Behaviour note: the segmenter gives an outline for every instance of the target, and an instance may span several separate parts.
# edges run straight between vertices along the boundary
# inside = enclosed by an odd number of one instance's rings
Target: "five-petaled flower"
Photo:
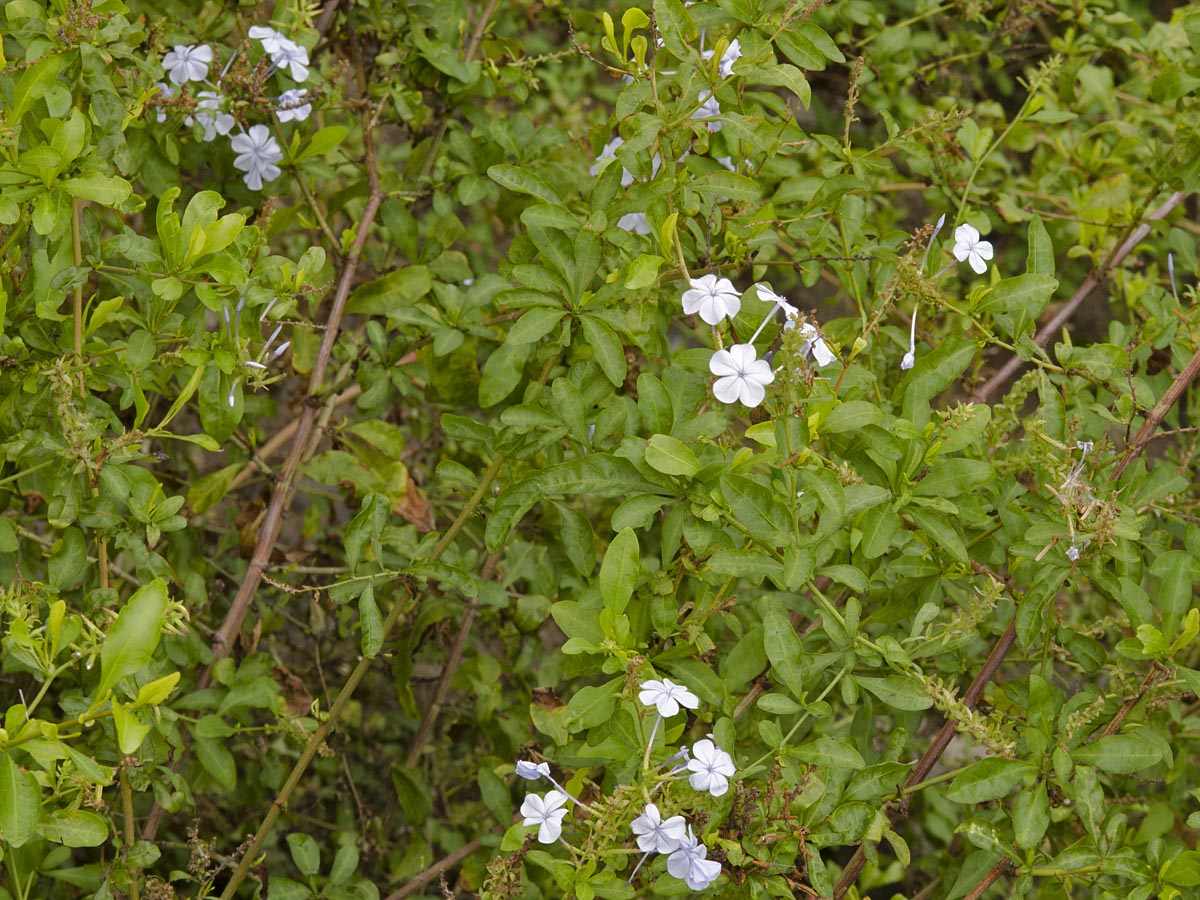
[[[759,405],[765,397],[765,385],[773,383],[774,375],[768,362],[758,359],[753,344],[734,344],[727,350],[717,350],[710,360],[710,371],[718,377],[713,387],[714,396],[723,403],[731,404],[739,401],[745,406],[753,408]]]
[[[720,748],[711,739],[703,739],[694,745],[687,766],[692,773],[689,777],[689,783],[696,791],[707,791],[717,798],[728,791],[728,779],[735,774],[735,768],[730,754]]]
[[[515,769],[518,776],[524,779],[534,781],[544,778],[550,778],[551,774],[549,764],[544,762],[540,763],[534,763],[530,761],[520,760],[516,764]]]
[[[811,354],[818,367],[828,365],[836,361],[837,357],[829,348],[816,328],[810,323],[800,324],[800,334],[806,339],[801,348],[801,353],[807,356]],[[791,328],[795,323],[790,319],[785,328]]]
[[[281,42],[288,40],[281,33],[270,27],[264,26],[252,26],[248,32],[250,38],[261,42],[264,50],[268,55],[272,55],[279,49]]]
[[[538,843],[551,844],[559,839],[562,829],[562,820],[568,812],[564,807],[569,795],[557,790],[550,790],[544,797],[534,794],[527,795],[520,810],[524,817],[523,826],[539,826],[537,837]]]
[[[292,79],[297,82],[304,82],[308,76],[309,56],[308,49],[278,34],[273,43],[273,49],[268,49],[266,40],[263,47],[269,54],[273,65],[280,69],[289,69]]]
[[[244,181],[250,190],[260,190],[264,181],[271,181],[279,177],[281,171],[276,164],[283,159],[283,154],[276,141],[265,125],[253,125],[247,133],[234,136],[231,141],[232,149],[239,154],[234,161],[235,167],[245,172]]]
[[[181,85],[189,81],[202,81],[206,79],[209,65],[213,59],[213,49],[206,45],[177,45],[163,58],[163,66],[167,71],[169,80],[175,84]]]
[[[686,836],[686,823],[683,817],[678,815],[663,820],[655,804],[648,803],[643,814],[632,822],[632,829],[637,838],[638,847],[643,851],[650,852],[668,853],[677,849]]]
[[[991,243],[980,239],[980,232],[970,224],[964,224],[956,228],[954,235],[956,242],[953,249],[953,254],[958,261],[968,261],[972,269],[978,274],[985,274],[987,267],[987,260],[993,259],[993,248]]]
[[[707,273],[699,278],[690,278],[691,289],[685,291],[682,297],[683,310],[687,314],[699,313],[701,319],[710,325],[716,325],[724,319],[734,317],[739,312],[741,304],[740,295],[730,280]]]
[[[673,877],[684,880],[691,890],[704,890],[721,875],[721,866],[717,861],[707,859],[707,847],[697,839],[689,826],[679,848],[669,855],[667,865],[668,871]]]
[[[673,683],[668,679],[658,680],[650,679],[640,685],[639,701],[646,706],[655,706],[659,714],[664,718],[669,718],[677,714],[681,706],[691,709],[697,709],[699,705],[699,698],[684,686]]]
[[[197,95],[196,111],[194,115],[194,121],[199,123],[204,129],[203,142],[211,142],[219,135],[223,136],[229,134],[236,123],[234,116],[228,113],[219,111],[222,99],[220,94],[209,91],[200,91]],[[185,120],[185,124],[193,125],[193,116],[188,116]]]
[[[276,114],[280,122],[307,120],[311,112],[312,106],[306,99],[307,89],[289,89],[279,96]]]

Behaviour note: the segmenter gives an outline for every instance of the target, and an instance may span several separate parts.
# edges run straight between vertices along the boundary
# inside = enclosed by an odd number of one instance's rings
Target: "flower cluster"
[[[771,308],[749,341],[716,351],[710,359],[710,372],[717,377],[713,387],[714,396],[721,402],[729,404],[738,402],[747,407],[757,407],[765,397],[765,386],[774,382],[774,373],[768,361],[758,358],[754,342],[768,322],[781,310],[786,316],[785,329],[798,327],[805,340],[801,352],[820,368],[838,360],[813,324],[802,320],[798,309],[766,284],[760,283],[753,286],[758,300],[771,304]],[[684,314],[698,314],[703,321],[713,326],[736,316],[741,309],[743,296],[730,280],[709,274],[689,279],[690,288],[681,295]]]
[[[630,883],[652,854],[668,855],[666,867],[669,875],[684,881],[691,890],[702,890],[718,879],[722,870],[719,862],[708,859],[708,848],[698,837],[683,815],[677,814],[664,818],[657,804],[649,798],[668,783],[685,778],[693,790],[716,797],[725,795],[736,772],[731,755],[716,744],[712,735],[680,750],[656,767],[651,767],[650,758],[660,724],[684,710],[699,709],[699,697],[685,686],[664,678],[647,680],[640,685],[638,699],[642,705],[655,710],[655,720],[648,739],[643,765],[645,803],[641,812],[629,825],[642,856],[629,878]],[[598,816],[603,816],[609,809],[589,806],[573,796],[554,779],[548,763],[520,760],[515,767],[517,776],[530,781],[547,780],[555,787],[544,795],[528,794],[521,805],[524,827],[536,827],[538,843],[553,844],[561,838],[568,800]]]
[[[279,165],[284,155],[277,140],[266,125],[256,124],[245,129],[234,112],[248,104],[235,104],[220,91],[221,83],[237,55],[233,52],[214,82],[209,82],[209,69],[215,60],[213,47],[206,45],[177,45],[164,56],[163,65],[168,83],[158,82],[159,100],[173,100],[177,92],[191,82],[206,83],[211,89],[197,91],[191,112],[183,121],[188,125],[198,124],[202,129],[201,140],[209,142],[238,130],[230,139],[231,148],[235,154],[234,166],[242,172],[245,185],[252,190],[261,190],[264,183],[275,180],[281,173]],[[285,72],[298,84],[308,80],[310,63],[308,49],[269,26],[252,26],[248,36],[261,44],[266,70],[261,82],[278,72]],[[313,108],[306,88],[291,87],[274,99],[273,110],[279,122],[298,122],[307,120]],[[159,122],[165,121],[166,114],[161,105],[156,117]]]
[[[228,406],[232,408],[236,405],[237,391],[240,384],[244,381],[252,382],[252,386],[259,387],[265,385],[264,375],[268,370],[269,364],[279,359],[290,347],[291,341],[285,341],[272,351],[272,347],[283,329],[282,323],[276,326],[254,358],[241,360],[241,369],[235,372],[227,399]],[[229,339],[238,355],[241,356],[240,322],[246,299],[241,297],[235,307],[232,316],[227,305],[223,311],[225,325]],[[267,322],[267,318],[278,299],[273,297],[258,317],[259,326]]]

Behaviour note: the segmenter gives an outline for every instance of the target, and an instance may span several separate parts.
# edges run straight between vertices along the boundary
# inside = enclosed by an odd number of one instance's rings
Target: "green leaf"
[[[550,204],[562,206],[563,200],[552,186],[537,175],[527,169],[507,164],[498,164],[490,167],[487,171],[488,176],[501,186],[513,191],[536,197]]]
[[[970,765],[957,776],[945,795],[955,802],[970,804],[999,799],[1005,796],[1028,776],[1036,771],[1036,767],[1029,762],[998,757],[989,757]]]
[[[876,403],[865,401],[847,401],[838,405],[821,421],[819,429],[822,434],[832,434],[859,431],[866,426],[880,422],[884,416],[882,411]]]
[[[785,87],[792,91],[805,109],[809,108],[811,103],[811,88],[800,68],[786,64],[765,63],[755,66],[750,76],[754,83],[771,86]]]
[[[912,492],[915,496],[938,497],[955,497],[992,483],[995,477],[995,470],[991,464],[982,460],[957,458],[937,461],[928,474],[915,485]]]
[[[802,671],[804,655],[802,645],[788,616],[776,610],[771,610],[763,616],[763,640],[765,653],[770,663],[776,680],[783,686],[798,700],[804,700]]]
[[[109,827],[106,820],[95,813],[84,810],[60,810],[52,810],[38,825],[37,831],[49,841],[71,847],[95,847],[103,845],[109,837]]]
[[[479,386],[479,405],[486,408],[496,405],[510,395],[523,378],[525,364],[534,347],[528,344],[514,344],[506,343],[497,348],[488,358],[484,365]]]
[[[620,678],[601,686],[585,686],[578,691],[567,704],[571,732],[589,729],[609,721],[616,708],[617,696],[620,692],[622,686]]]
[[[344,141],[348,133],[348,129],[340,125],[333,125],[322,128],[316,132],[295,159],[295,163],[309,158],[324,155],[338,146]]]
[[[954,561],[965,564],[969,561],[966,547],[954,526],[942,515],[910,505],[904,510],[926,539],[932,541],[932,545],[938,547],[947,553]]]
[[[591,347],[597,362],[608,379],[614,386],[619,387],[624,383],[627,370],[627,365],[623,346],[613,329],[606,323],[592,316],[582,316],[580,320],[584,336]]]
[[[378,655],[384,641],[383,618],[374,597],[373,587],[368,585],[359,596],[359,614],[361,633],[360,641],[363,658],[371,659]]]
[[[691,48],[697,45],[698,37],[697,26],[682,0],[654,0],[653,5],[654,17],[660,33],[668,50],[679,59],[688,59],[692,54]]]
[[[1183,850],[1167,865],[1162,874],[1162,880],[1170,884],[1181,887],[1195,887],[1200,886],[1200,851],[1192,850]]]
[[[226,791],[232,791],[236,789],[237,783],[237,769],[232,755],[223,742],[214,739],[196,738],[194,746],[200,763],[207,773]]]
[[[132,755],[136,753],[149,731],[149,727],[132,708],[120,702],[117,697],[113,697],[111,703],[113,721],[120,750],[123,755]]]
[[[132,186],[122,178],[94,173],[67,179],[61,183],[64,189],[73,196],[113,208],[124,202],[132,194]]]
[[[532,343],[541,339],[551,332],[566,315],[565,310],[540,307],[530,309],[516,321],[506,336],[506,342],[514,344]]]
[[[636,534],[631,529],[627,528],[619,532],[607,549],[599,571],[599,585],[601,596],[606,607],[618,616],[624,612],[628,604],[640,574],[640,549]]]
[[[1029,223],[1027,234],[1027,261],[1026,266],[1028,274],[1051,276],[1055,275],[1055,257],[1052,243],[1048,233],[1040,217],[1034,216]]]
[[[980,305],[981,310],[992,314],[997,323],[1010,335],[1015,337],[1030,331],[1058,287],[1058,281],[1052,275],[1027,273],[1002,280],[995,285]]]
[[[713,554],[706,562],[706,568],[710,571],[720,574],[738,577],[749,577],[759,581],[764,577],[782,577],[784,566],[778,561],[768,556],[758,549],[722,549]]]
[[[346,310],[347,314],[382,315],[395,315],[412,306],[432,290],[433,280],[430,271],[424,265],[414,265],[399,268],[382,277],[356,287],[347,302]]]
[[[303,876],[308,877],[316,875],[320,868],[320,850],[318,844],[311,836],[301,833],[292,833],[287,836],[287,840],[293,861]]]
[[[1094,766],[1102,771],[1114,774],[1133,774],[1152,767],[1164,761],[1163,752],[1157,745],[1135,733],[1105,736],[1086,746],[1073,750],[1070,755],[1074,761]]]
[[[160,579],[156,579],[135,592],[126,603],[105,638],[100,655],[101,678],[94,695],[94,700],[103,700],[121,679],[136,673],[149,663],[160,640],[169,602],[166,583]]]
[[[676,439],[664,434],[655,434],[648,440],[645,458],[647,464],[657,471],[670,475],[689,477],[696,474],[701,467],[698,459],[689,447]]]
[[[762,197],[762,188],[758,182],[746,176],[726,171],[716,171],[693,179],[689,186],[699,192],[734,201],[745,202],[754,202]]]
[[[888,705],[896,709],[911,711],[927,709],[932,705],[932,700],[925,693],[918,683],[901,675],[894,674],[881,678],[858,675],[854,678],[857,683]]]
[[[39,819],[41,803],[40,789],[34,776],[29,772],[17,766],[6,751],[0,751],[0,838],[14,848],[22,846],[33,835]]]
[[[626,275],[625,288],[632,290],[638,290],[649,287],[657,282],[659,269],[666,262],[662,257],[657,255],[639,254],[630,264]]]
[[[1019,794],[1013,808],[1013,825],[1017,846],[1026,851],[1040,844],[1050,822],[1050,808],[1046,783],[1041,780],[1032,791],[1026,791]]]
[[[846,740],[829,736],[823,736],[796,749],[796,756],[803,761],[811,764],[825,766],[831,769],[852,770],[856,771],[864,768],[866,763],[860,752]]]
[[[55,81],[64,61],[64,55],[52,54],[44,57],[25,70],[13,91],[13,101],[6,117],[7,121],[15,126],[23,115],[31,108],[36,101],[42,98]]]
[[[141,687],[132,708],[138,708],[146,706],[158,706],[169,697],[181,678],[181,672],[174,672],[146,684]]]

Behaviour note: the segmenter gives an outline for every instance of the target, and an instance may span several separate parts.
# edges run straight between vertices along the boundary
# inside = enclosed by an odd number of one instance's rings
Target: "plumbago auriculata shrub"
[[[509,2],[153,4],[131,0],[9,0],[0,18],[0,899],[328,898],[938,897],[1189,898],[1200,888],[1199,436],[1196,187],[1200,176],[1200,11],[1188,4],[1103,0]]]

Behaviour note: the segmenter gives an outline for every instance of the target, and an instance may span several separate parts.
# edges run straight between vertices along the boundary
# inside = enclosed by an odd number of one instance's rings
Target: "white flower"
[[[801,347],[801,353],[807,356],[811,353],[818,367],[828,365],[837,360],[837,356],[831,351],[820,335],[817,329],[811,324],[806,322],[800,326],[800,334],[806,338],[806,342]],[[784,327],[789,328],[794,326],[794,320],[790,320]]]
[[[911,350],[904,354],[900,366],[902,370],[908,370],[913,368],[915,364],[915,352]]]
[[[719,73],[722,78],[731,76],[734,63],[742,56],[739,40],[735,38],[727,48],[721,58],[719,66]]]
[[[692,748],[692,756],[687,764],[688,769],[693,773],[689,776],[689,783],[696,791],[707,791],[717,798],[728,791],[728,778],[735,774],[735,768],[730,754],[718,747],[712,740],[705,739],[696,743]]]
[[[262,44],[264,51],[269,55],[274,55],[278,50],[282,42],[287,40],[282,34],[272,28],[264,26],[252,26],[249,30],[248,34],[251,39],[259,40]]]
[[[654,803],[648,803],[643,814],[632,822],[632,829],[637,838],[639,848],[646,852],[668,853],[677,849],[686,836],[686,822],[682,816],[674,816],[664,821]]]
[[[718,101],[710,91],[702,91],[698,98],[701,105],[691,118],[701,119],[714,119],[722,114]],[[708,132],[719,132],[723,127],[721,121],[711,121],[706,124]]]
[[[516,763],[516,774],[520,777],[527,780],[535,781],[544,777],[549,779],[551,775],[549,764],[544,762],[536,764],[530,761],[521,760]]]
[[[167,71],[169,80],[178,86],[190,81],[202,81],[206,79],[209,65],[213,59],[213,49],[206,45],[177,45],[163,58],[163,66]]]
[[[642,213],[630,213],[621,217],[616,223],[618,228],[638,234],[651,234],[651,229],[646,216]]]
[[[268,51],[273,65],[281,69],[289,68],[292,79],[297,82],[304,82],[308,76],[309,54],[306,48],[280,35],[275,44],[275,49]]]
[[[311,103],[304,100],[308,89],[292,89],[285,91],[278,97],[277,116],[280,122],[308,120],[312,107]]]
[[[170,99],[175,95],[175,90],[168,84],[164,82],[156,82],[154,86],[158,89],[158,96],[164,99]],[[156,121],[160,123],[164,122],[167,117],[166,111],[159,105],[156,115]]]
[[[1080,550],[1076,543],[1073,542],[1066,552],[1066,556],[1073,562],[1078,560],[1080,556]]]
[[[669,718],[677,714],[681,706],[691,709],[697,709],[699,705],[699,698],[684,686],[675,684],[668,679],[658,680],[650,679],[640,685],[639,701],[646,706],[656,706],[659,714],[664,718]]]
[[[710,371],[715,375],[719,376],[713,387],[713,393],[720,402],[731,404],[739,400],[744,406],[753,408],[759,405],[765,397],[765,385],[773,382],[774,374],[766,361],[757,359],[753,344],[736,344],[725,350],[716,351],[710,361]]]
[[[520,810],[524,817],[523,826],[539,826],[537,841],[543,844],[553,844],[561,836],[562,820],[568,811],[563,807],[569,798],[565,793],[552,789],[544,797],[534,794],[527,795]]]
[[[679,848],[670,854],[667,864],[668,872],[674,877],[685,880],[690,890],[704,890],[721,875],[721,866],[717,861],[707,859],[707,847],[696,839],[690,826]]]
[[[985,274],[987,267],[987,260],[993,259],[993,248],[991,242],[980,240],[980,232],[969,224],[964,224],[955,229],[955,244],[953,251],[954,256],[960,262],[966,260],[977,274]]]
[[[716,325],[726,318],[733,318],[739,312],[741,304],[740,295],[730,280],[716,276],[710,273],[697,278],[689,279],[691,286],[682,296],[683,309],[685,314],[699,313],[702,320],[711,325]]]
[[[762,283],[758,283],[754,285],[758,299],[774,304],[777,309],[782,309],[789,320],[794,316],[798,315],[799,311],[797,307],[791,304],[783,297],[774,292],[768,284]],[[772,310],[772,315],[775,311],[776,310]]]
[[[727,156],[723,157],[718,157],[714,160],[731,172],[736,172],[736,168],[732,160],[732,156]]]
[[[247,133],[234,136],[231,141],[233,151],[239,154],[234,161],[235,167],[245,172],[244,181],[250,190],[261,190],[264,180],[271,181],[279,177],[281,170],[274,164],[282,160],[283,155],[276,141],[265,125],[254,125]]]
[[[196,111],[194,121],[199,123],[204,129],[202,140],[206,142],[211,142],[219,135],[228,135],[236,123],[235,117],[228,113],[220,112],[221,94],[209,91],[201,91],[197,95]],[[189,116],[184,120],[187,125],[193,125],[193,117]],[[217,111],[215,117],[211,111]],[[203,109],[210,112],[201,112]]]

